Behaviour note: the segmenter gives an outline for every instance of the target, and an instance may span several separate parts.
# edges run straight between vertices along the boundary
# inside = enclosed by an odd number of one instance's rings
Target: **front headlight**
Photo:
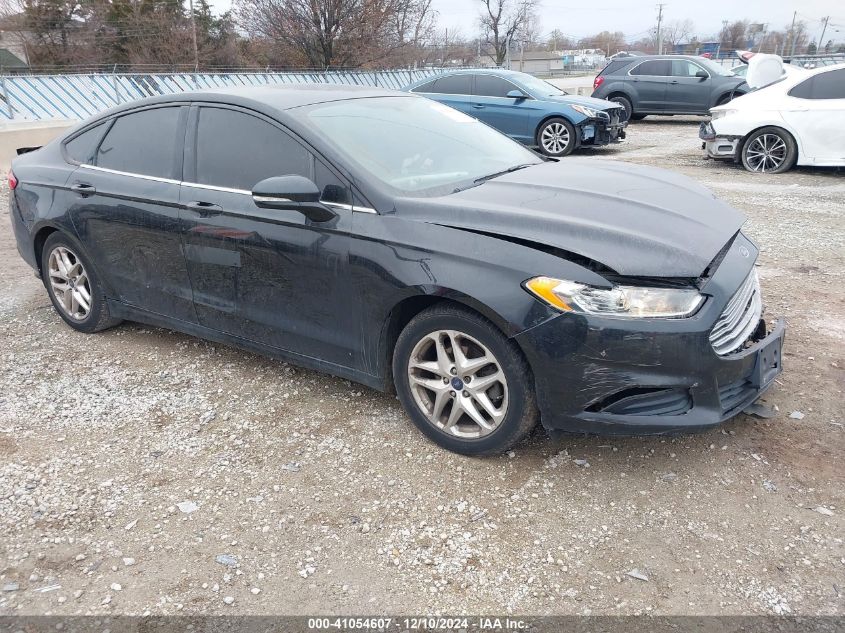
[[[696,312],[704,300],[704,296],[694,289],[683,289],[629,286],[620,285],[605,289],[569,281],[545,277],[537,277],[526,281],[525,288],[545,302],[563,311],[584,313],[608,316],[639,318],[681,318],[690,316]]]
[[[588,117],[593,118],[598,118],[598,111],[594,109],[581,105],[573,105],[575,104],[569,106],[576,111]]]
[[[716,120],[732,114],[736,112],[736,110],[711,110],[711,119]]]

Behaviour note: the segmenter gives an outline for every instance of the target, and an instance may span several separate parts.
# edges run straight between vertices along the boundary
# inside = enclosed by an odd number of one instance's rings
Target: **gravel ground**
[[[786,315],[790,327],[784,353],[786,369],[765,401],[779,411],[776,419],[739,418],[704,434],[666,438],[548,438],[540,431],[516,451],[496,458],[471,459],[439,451],[412,428],[396,400],[351,383],[172,332],[128,323],[92,337],[73,332],[55,315],[42,286],[16,254],[5,201],[0,212],[0,246],[6,262],[0,287],[0,614],[342,613],[693,614],[845,614],[845,493],[843,391],[845,363],[845,183],[840,172],[801,169],[782,176],[758,176],[702,158],[694,119],[648,120],[633,124],[625,145],[588,152],[598,159],[619,159],[676,169],[693,177],[748,214],[747,231],[762,248],[760,272],[770,315]]]

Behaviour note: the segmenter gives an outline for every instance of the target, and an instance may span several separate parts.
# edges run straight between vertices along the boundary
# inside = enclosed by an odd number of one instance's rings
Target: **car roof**
[[[450,71],[446,71],[441,74],[426,78],[425,81],[441,77],[465,74],[487,74],[516,79],[527,74],[522,72],[500,68],[470,68],[466,69],[457,69]]]
[[[688,55],[662,54],[664,55],[644,55],[620,58],[613,61],[623,60],[633,62],[638,62],[652,60],[668,60],[683,59],[693,61],[699,61],[703,59],[708,59],[700,56]]]
[[[248,86],[192,91],[163,95],[132,101],[104,112],[103,115],[112,115],[123,111],[156,104],[195,102],[212,102],[250,107],[259,106],[259,109],[281,111],[314,104],[375,97],[411,97],[408,93],[379,88],[338,84],[329,84],[306,83],[302,84],[259,86]]]

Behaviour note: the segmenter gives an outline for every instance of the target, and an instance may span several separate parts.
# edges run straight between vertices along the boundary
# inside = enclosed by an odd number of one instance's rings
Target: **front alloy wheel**
[[[410,386],[415,402],[430,423],[445,432],[461,438],[478,438],[489,434],[501,424],[507,411],[508,399],[507,380],[495,356],[481,343],[465,333],[454,330],[437,330],[419,341],[412,352],[407,369]]]
[[[571,123],[561,118],[556,118],[550,120],[543,124],[538,133],[538,144],[542,152],[547,155],[553,157],[560,157],[568,155],[574,150],[577,140],[576,132]]]
[[[468,455],[488,455],[505,451],[525,437],[538,420],[531,370],[517,345],[502,335],[498,328],[486,318],[459,305],[443,302],[424,310],[411,320],[398,337],[394,351],[393,374],[397,394],[411,420],[429,439],[449,450]]]

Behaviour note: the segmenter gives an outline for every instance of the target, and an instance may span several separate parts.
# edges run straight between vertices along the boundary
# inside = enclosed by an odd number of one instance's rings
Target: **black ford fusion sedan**
[[[707,427],[737,414],[769,387],[781,369],[782,321],[766,326],[755,265],[757,249],[742,233],[743,216],[685,177],[670,172],[614,162],[543,159],[489,127],[446,106],[411,94],[336,86],[305,86],[188,93],[134,102],[94,117],[55,142],[17,157],[10,174],[12,220],[20,254],[38,272],[59,315],[75,330],[96,333],[127,318],[250,349],[397,394],[410,417],[423,433],[445,448],[467,454],[490,454],[513,446],[540,421],[550,430],[618,434],[659,433]]]

